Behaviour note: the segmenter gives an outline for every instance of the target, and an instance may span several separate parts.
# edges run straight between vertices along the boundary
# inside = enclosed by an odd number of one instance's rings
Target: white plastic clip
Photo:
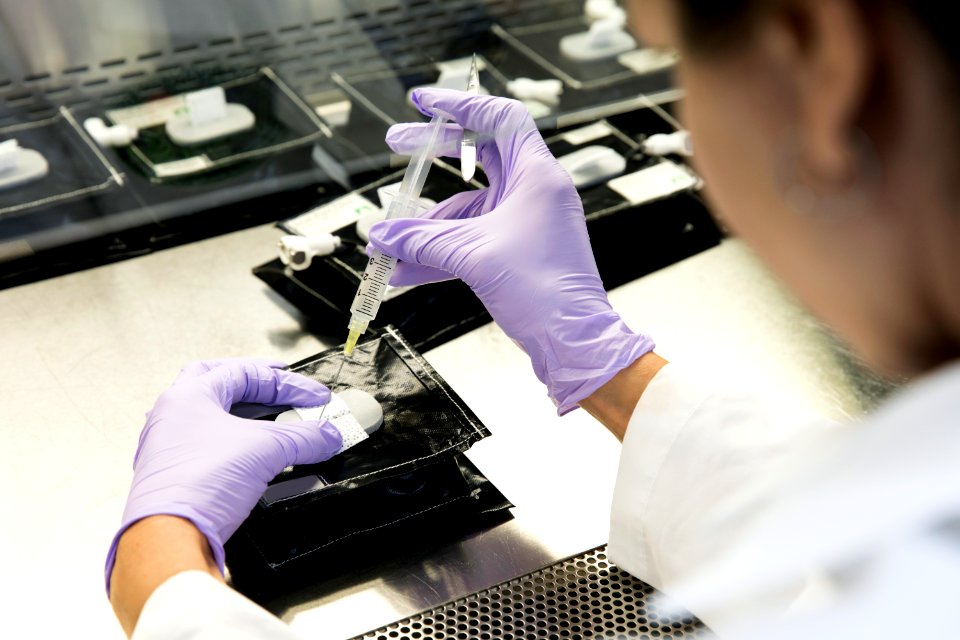
[[[322,234],[308,237],[293,235],[283,236],[278,243],[279,255],[282,263],[287,267],[295,271],[302,271],[308,269],[311,265],[314,257],[331,255],[341,244],[341,239],[333,234]]]
[[[508,82],[506,88],[513,96],[522,101],[533,100],[546,105],[555,106],[559,104],[560,97],[563,92],[563,81],[556,79],[537,80],[521,77]]]
[[[0,143],[0,190],[11,188],[39,179],[47,175],[49,171],[49,164],[42,154],[35,150],[22,148],[16,139],[11,139]]]
[[[586,18],[590,21],[594,21],[609,18],[614,15],[620,8],[615,0],[586,0],[584,7],[584,13]]]
[[[194,146],[251,129],[255,123],[255,116],[245,105],[227,102],[223,88],[218,86],[185,94],[186,112],[177,115],[166,122],[166,133],[176,143],[183,146]]]
[[[689,132],[685,130],[680,130],[670,134],[655,134],[648,137],[642,141],[641,145],[644,152],[649,155],[661,156],[669,154],[675,154],[690,158],[693,154],[693,146],[692,139]]]
[[[591,24],[588,31],[562,37],[559,44],[562,53],[573,60],[582,61],[594,61],[614,57],[636,48],[636,41],[625,31],[626,21],[626,13],[619,7],[615,7],[607,15]]]
[[[107,126],[101,118],[96,117],[92,117],[85,120],[83,124],[84,128],[97,144],[103,147],[118,147],[128,145],[137,138],[139,133],[137,129],[125,124],[119,124],[111,126]]]
[[[620,175],[625,171],[627,163],[625,159],[613,149],[599,145],[592,145],[558,158],[558,162],[570,175],[576,188],[581,189],[590,187]]]
[[[0,143],[0,173],[6,172],[16,167],[20,152],[19,142],[13,138]]]

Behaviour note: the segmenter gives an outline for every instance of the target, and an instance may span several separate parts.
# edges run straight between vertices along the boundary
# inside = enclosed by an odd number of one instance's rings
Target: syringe
[[[385,291],[398,260],[374,249],[364,272],[356,295],[351,307],[351,319],[348,326],[349,332],[344,348],[344,354],[350,357],[361,335],[376,316],[384,296]],[[446,114],[437,112],[428,125],[427,140],[424,146],[413,155],[404,174],[398,194],[390,203],[387,210],[386,219],[414,216],[418,209],[418,203],[423,186],[432,164],[444,125],[452,119]]]

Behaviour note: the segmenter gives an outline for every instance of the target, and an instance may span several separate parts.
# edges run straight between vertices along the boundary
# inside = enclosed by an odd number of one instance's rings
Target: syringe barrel
[[[419,204],[419,196],[416,198],[412,198],[400,192],[391,200],[386,212],[385,219],[404,218],[415,217],[418,212]]]
[[[391,276],[397,263],[397,259],[386,255],[379,251],[374,250],[363,273],[357,293],[351,306],[352,317],[367,322],[372,321],[376,316]]]
[[[443,127],[450,119],[449,115],[438,112],[431,120],[428,138],[424,147],[414,154],[405,172],[399,192],[388,207],[386,218],[412,217],[417,213],[420,194],[433,161]],[[351,306],[351,333],[356,327],[362,333],[368,323],[375,319],[392,275],[398,260],[374,250],[364,271],[357,293]]]

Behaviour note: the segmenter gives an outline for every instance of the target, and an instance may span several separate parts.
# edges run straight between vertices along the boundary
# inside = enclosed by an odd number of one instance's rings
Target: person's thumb
[[[400,218],[378,222],[371,227],[369,235],[372,246],[389,256],[395,257],[402,261],[442,270],[459,277],[458,267],[462,265],[463,259],[469,254],[477,232],[475,228],[476,219],[454,220],[443,220]]]
[[[342,434],[329,422],[325,420],[322,424],[317,421],[306,421],[283,423],[276,422],[268,423],[284,453],[283,463],[276,473],[291,465],[314,464],[326,460],[338,453],[342,445]]]

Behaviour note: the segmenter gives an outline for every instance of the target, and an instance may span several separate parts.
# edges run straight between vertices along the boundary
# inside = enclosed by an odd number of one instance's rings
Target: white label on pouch
[[[214,165],[205,154],[180,160],[165,162],[151,167],[158,178],[167,178],[192,174],[204,171]]]
[[[604,121],[600,121],[590,125],[570,131],[563,135],[563,140],[572,145],[579,146],[607,136],[612,133],[611,127]]]
[[[621,195],[632,204],[640,204],[666,197],[678,192],[697,187],[700,181],[693,173],[681,166],[669,161],[663,161],[651,167],[611,180],[607,185]]]
[[[380,211],[379,207],[364,196],[355,193],[351,193],[300,215],[285,222],[285,226],[291,231],[307,237],[324,233],[330,233],[354,223],[364,214]]]
[[[651,48],[635,50],[622,54],[618,58],[618,62],[632,71],[639,75],[656,72],[673,66],[679,60],[679,55],[673,51],[667,51]]]
[[[146,129],[156,126],[162,125],[179,113],[186,112],[186,104],[184,95],[176,95],[170,97],[154,100],[134,106],[106,111],[106,115],[113,124],[125,124],[139,130]]]

